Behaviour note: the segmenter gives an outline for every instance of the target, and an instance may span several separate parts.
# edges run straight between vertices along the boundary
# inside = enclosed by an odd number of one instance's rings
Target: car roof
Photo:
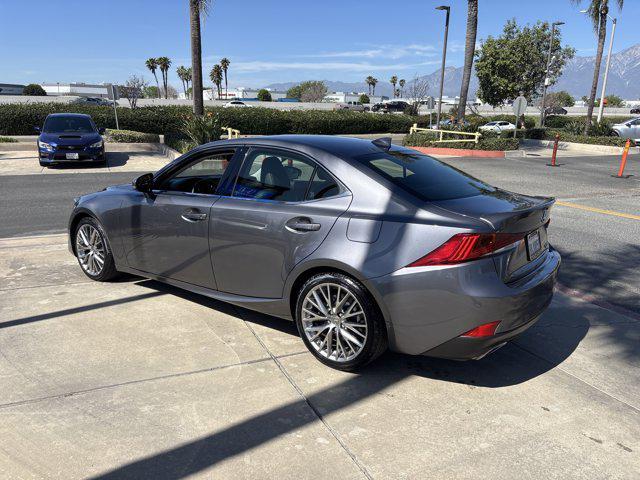
[[[49,117],[76,117],[91,118],[90,115],[86,114],[72,113],[53,113],[46,116]]]

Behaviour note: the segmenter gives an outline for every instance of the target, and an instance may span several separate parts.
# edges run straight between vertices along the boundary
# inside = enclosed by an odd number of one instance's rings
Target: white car
[[[223,105],[223,108],[250,108],[251,106],[244,103],[244,102],[237,100],[232,100]]]
[[[515,125],[509,122],[505,121],[492,121],[478,128],[481,131],[490,131],[498,133],[508,131],[513,131],[517,128]]]
[[[613,125],[612,128],[615,135],[621,138],[635,140],[640,139],[640,116],[622,123]]]

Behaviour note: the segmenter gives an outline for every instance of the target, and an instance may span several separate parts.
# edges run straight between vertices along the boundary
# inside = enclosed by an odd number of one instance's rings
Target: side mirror
[[[98,130],[98,132],[100,135],[104,135],[104,134],[106,130],[104,127],[100,127]]]
[[[152,173],[146,173],[136,178],[133,182],[133,185],[136,190],[145,193],[147,193],[151,191],[153,187],[153,178],[154,178]]]
[[[37,133],[41,133],[41,128],[39,126],[35,126],[33,127],[34,129]]]

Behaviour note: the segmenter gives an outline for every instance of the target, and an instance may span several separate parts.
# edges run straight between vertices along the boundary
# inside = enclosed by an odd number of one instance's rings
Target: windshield
[[[64,116],[48,117],[44,125],[43,131],[47,133],[93,133],[95,130],[89,118],[72,116],[66,117]]]
[[[496,190],[495,188],[429,156],[407,150],[397,151],[393,151],[362,155],[355,157],[357,161],[374,171],[401,188],[424,201],[440,201],[474,196]]]

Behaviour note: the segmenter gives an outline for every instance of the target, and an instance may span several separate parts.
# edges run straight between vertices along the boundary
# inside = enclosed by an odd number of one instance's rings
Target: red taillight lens
[[[524,238],[525,234],[521,233],[514,234],[508,233],[492,233],[490,234],[456,234],[443,244],[425,256],[407,266],[411,267],[452,264],[460,263],[476,259],[512,244]]]
[[[461,337],[482,337],[493,336],[500,322],[501,321],[496,321],[481,325],[461,335]]]

